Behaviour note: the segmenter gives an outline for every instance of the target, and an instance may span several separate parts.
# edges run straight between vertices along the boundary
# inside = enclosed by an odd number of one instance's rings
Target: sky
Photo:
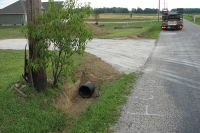
[[[159,0],[117,0],[119,1],[113,0],[78,0],[79,3],[89,2],[91,3],[91,7],[94,8],[112,7],[119,7],[128,8],[130,11],[132,8],[136,8],[139,7],[143,9],[146,8],[158,8],[159,6]],[[160,0],[160,9],[164,8],[164,7],[169,9],[169,10],[173,8],[200,8],[200,0]],[[1,9],[17,1],[18,0],[0,0],[0,9]],[[47,2],[49,0],[40,0],[43,2]],[[63,1],[61,0],[53,0],[56,1]]]

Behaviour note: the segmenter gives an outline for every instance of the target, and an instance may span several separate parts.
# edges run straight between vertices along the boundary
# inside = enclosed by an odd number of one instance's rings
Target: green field
[[[161,26],[161,23],[156,20],[158,15],[154,14],[133,14],[133,18],[130,18],[130,14],[100,14],[99,25],[104,25],[100,27],[100,28],[104,30],[110,34],[106,34],[95,36],[93,37],[96,38],[106,39],[117,38],[140,38],[155,39],[159,36],[158,35],[161,30],[159,27]],[[18,26],[4,27],[0,26],[0,39],[22,38],[24,38],[23,33],[22,35],[21,31],[23,27]],[[90,18],[85,21],[89,22],[94,24],[94,19],[95,18],[91,17]],[[154,32],[153,34],[151,33]]]
[[[184,14],[184,19],[185,19],[196,24],[200,25],[200,14],[189,14]],[[196,16],[195,23],[194,20],[194,15]]]
[[[107,39],[118,38],[132,38],[136,39],[138,38],[153,39],[157,39],[160,31],[160,23],[156,22],[148,21],[150,22],[134,22],[120,23],[116,24],[110,23],[105,23],[103,27],[101,28],[109,32],[109,34],[99,36],[95,36],[95,38]],[[100,23],[101,25],[101,22]]]
[[[157,14],[134,14],[133,12],[132,17],[130,17],[130,13],[121,14],[113,13],[102,13],[104,14],[99,14],[99,19],[100,23],[102,21],[125,21],[129,20],[128,21],[148,20],[157,20]],[[95,19],[95,17],[94,16],[90,16],[87,20],[94,21]]]
[[[23,97],[13,89],[10,89],[13,84],[18,80],[22,81],[21,74],[23,73],[24,55],[24,51],[10,50],[0,50],[0,70],[1,74],[0,79],[0,108],[1,106],[0,115],[1,113],[0,122],[0,132],[5,133],[49,133],[54,133],[67,131],[70,133],[99,133],[103,132],[105,133],[110,132],[110,126],[115,123],[116,123],[120,115],[120,106],[126,102],[127,96],[130,92],[137,78],[137,74],[133,73],[126,75],[122,75],[120,79],[117,80],[110,83],[105,83],[100,86],[101,92],[97,102],[90,104],[89,108],[78,117],[71,116],[62,110],[58,109],[54,106],[53,102],[58,96],[62,92],[62,87],[58,89],[53,89],[49,88],[46,92],[39,93],[29,88],[25,89],[24,92],[28,97],[27,99]],[[97,38],[119,38],[123,37],[138,38],[150,38],[154,39],[158,38],[160,31],[160,23],[156,22],[149,22],[118,24],[106,24],[102,29],[107,31],[111,34],[100,36],[94,36]],[[23,38],[23,36],[20,31],[23,27],[0,27],[0,39]],[[88,55],[84,53],[84,56],[74,56],[73,59],[77,67],[82,63],[81,61]],[[140,15],[144,17],[143,21],[148,17],[154,17],[154,15]],[[114,29],[114,27],[123,27],[125,26],[128,28]],[[109,17],[106,21],[110,20],[115,21],[117,20]],[[48,75],[51,75],[48,68]],[[121,16],[125,16],[122,13]]]

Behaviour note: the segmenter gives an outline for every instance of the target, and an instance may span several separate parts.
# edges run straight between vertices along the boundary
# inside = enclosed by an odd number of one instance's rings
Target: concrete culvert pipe
[[[80,96],[84,98],[88,98],[91,97],[94,92],[95,88],[95,86],[92,82],[88,82],[84,84],[85,85],[80,86],[79,91]]]

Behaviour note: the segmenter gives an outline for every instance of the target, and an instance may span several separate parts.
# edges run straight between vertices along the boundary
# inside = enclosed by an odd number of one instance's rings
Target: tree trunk
[[[29,79],[33,81],[34,86],[37,91],[41,91],[46,89],[47,87],[47,80],[46,69],[45,69],[41,67],[39,70],[33,70],[32,68],[28,68],[31,69],[32,77],[31,79],[29,75]],[[36,14],[40,14],[42,13],[41,4],[41,0],[26,0],[27,12],[27,18],[28,22],[32,22],[35,28],[39,23],[39,22],[34,19],[34,15]],[[29,45],[29,60],[31,60],[33,61],[37,59],[42,60],[41,56],[40,55],[40,49],[41,48],[37,47],[37,43],[39,40],[39,38],[36,39],[31,36],[31,31],[29,31],[28,39]],[[31,83],[31,81],[28,82]]]

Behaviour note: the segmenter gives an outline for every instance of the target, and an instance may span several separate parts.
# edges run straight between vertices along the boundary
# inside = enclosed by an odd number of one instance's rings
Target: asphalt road
[[[187,21],[184,21],[184,29],[176,31],[162,31],[154,49],[151,56],[145,64],[140,77],[128,100],[127,104],[123,106],[123,110],[122,115],[118,123],[112,128],[118,133],[200,133],[200,26],[195,25]]]

